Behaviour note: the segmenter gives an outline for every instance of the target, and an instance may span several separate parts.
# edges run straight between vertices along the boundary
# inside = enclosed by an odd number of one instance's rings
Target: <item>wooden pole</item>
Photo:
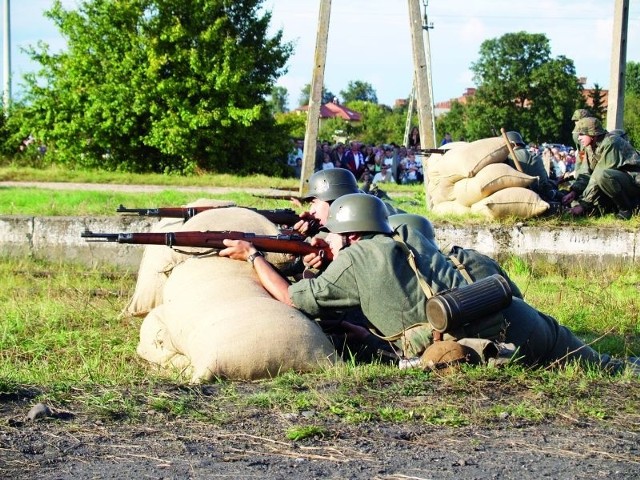
[[[322,99],[322,93],[324,82],[324,72],[326,61],[331,5],[331,0],[321,0],[320,5],[314,61],[314,65],[312,75],[311,87],[304,144],[302,170],[299,191],[300,196],[304,196],[308,189],[308,185],[307,181],[314,172],[318,133],[319,127],[320,110]]]
[[[608,93],[607,128],[610,131],[616,129],[623,128],[624,106],[624,98],[626,67],[627,33],[628,25],[629,0],[615,0],[611,62],[610,81],[610,85]]]

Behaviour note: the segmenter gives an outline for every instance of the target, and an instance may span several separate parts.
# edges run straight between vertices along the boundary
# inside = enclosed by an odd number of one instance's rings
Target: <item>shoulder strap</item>
[[[459,261],[454,255],[449,255],[449,258],[456,268],[465,279],[466,280],[470,283],[470,284],[475,282],[474,281],[469,274],[464,264]]]
[[[418,280],[418,282],[421,287],[427,298],[431,298],[434,294],[431,288],[426,281],[424,277],[418,269],[416,263],[415,259],[415,255],[413,251],[404,241],[397,232],[393,237],[396,242],[402,249],[407,256],[407,260],[411,267],[414,271]]]

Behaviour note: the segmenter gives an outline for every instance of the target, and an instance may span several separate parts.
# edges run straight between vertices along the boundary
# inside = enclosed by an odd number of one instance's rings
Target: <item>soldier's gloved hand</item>
[[[576,199],[577,195],[578,194],[574,191],[570,191],[569,193],[565,195],[562,199],[562,204],[566,206],[568,206]]]
[[[573,216],[583,216],[586,212],[584,207],[580,205],[577,205],[569,210],[569,213]]]

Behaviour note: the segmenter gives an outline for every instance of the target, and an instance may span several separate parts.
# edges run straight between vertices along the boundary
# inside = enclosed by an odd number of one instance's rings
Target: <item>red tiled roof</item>
[[[342,105],[331,102],[325,104],[320,107],[320,119],[334,118],[338,117],[348,121],[361,121],[361,114],[350,109]],[[299,108],[299,110],[307,111],[309,107],[307,105]]]

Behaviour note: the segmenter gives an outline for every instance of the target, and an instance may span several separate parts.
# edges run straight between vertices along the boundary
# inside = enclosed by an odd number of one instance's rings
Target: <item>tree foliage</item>
[[[599,84],[595,83],[593,88],[589,95],[591,99],[592,104],[589,109],[595,117],[601,120],[604,120],[606,113],[606,108],[604,105],[604,93],[602,89]]]
[[[376,91],[370,83],[358,80],[354,81],[349,81],[346,89],[339,92],[342,99],[342,103],[349,103],[355,101],[363,101],[377,104],[378,102]]]
[[[581,102],[581,88],[575,75],[575,68],[572,61],[563,56],[551,59],[549,42],[545,35],[521,32],[506,34],[499,38],[485,41],[480,48],[480,59],[471,66],[474,76],[474,80],[478,86],[476,93],[469,105],[464,128],[471,140],[495,135],[503,127],[509,130],[518,130],[527,138],[534,141],[551,140],[568,142],[571,138],[572,123],[570,119],[573,111]]]
[[[285,87],[281,86],[274,86],[270,94],[267,99],[267,103],[269,107],[272,114],[283,113],[287,111],[288,98],[288,91]]]
[[[311,89],[311,83],[307,83],[301,90],[298,105],[303,106],[308,105],[310,101]],[[331,102],[336,96],[332,92],[328,90],[323,86],[321,96],[321,104],[325,104]]]
[[[274,159],[287,141],[286,134],[276,125],[266,100],[291,53],[292,45],[282,42],[282,31],[269,37],[270,12],[259,13],[262,0],[234,2],[216,0],[83,0],[75,10],[67,10],[56,0],[46,15],[54,22],[67,42],[67,51],[53,54],[43,43],[29,50],[30,55],[41,67],[39,71],[26,77],[29,128],[53,150],[60,161],[86,166],[135,171],[192,171],[196,169],[242,172],[274,172]]]
[[[627,62],[626,67],[625,94],[633,94],[640,97],[640,63],[636,62]]]

